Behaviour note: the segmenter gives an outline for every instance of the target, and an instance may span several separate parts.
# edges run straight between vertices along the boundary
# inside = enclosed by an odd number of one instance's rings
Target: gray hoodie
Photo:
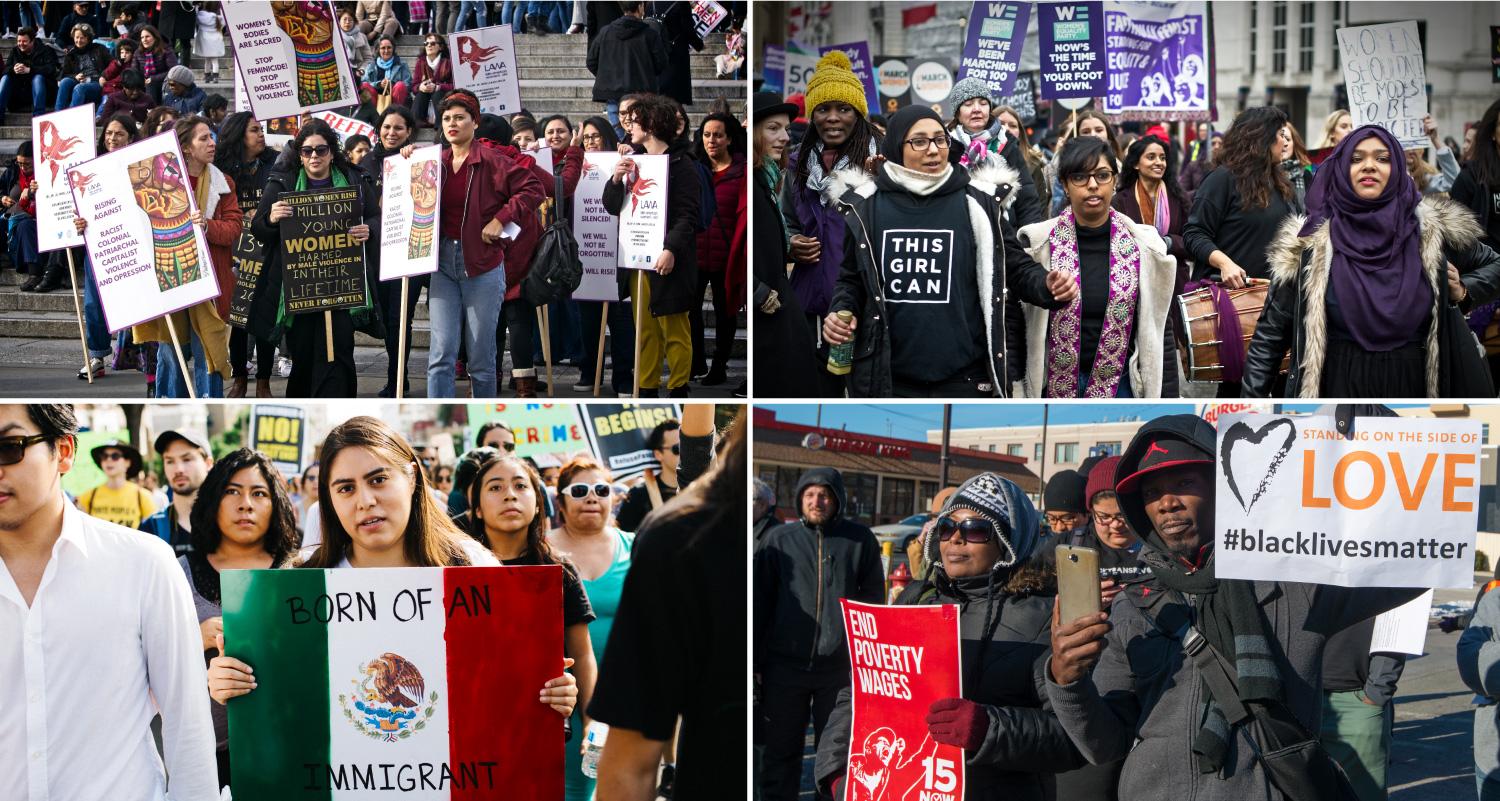
[[[1500,798],[1500,722],[1497,718],[1496,698],[1500,696],[1500,592],[1490,591],[1477,604],[1472,621],[1460,637],[1457,647],[1457,663],[1460,676],[1466,685],[1478,695],[1474,698],[1473,747],[1475,778],[1481,800]]]

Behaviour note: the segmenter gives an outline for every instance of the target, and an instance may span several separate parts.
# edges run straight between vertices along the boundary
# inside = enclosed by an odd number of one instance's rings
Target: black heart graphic
[[[1296,428],[1291,420],[1280,417],[1256,431],[1243,421],[1236,421],[1224,434],[1221,445],[1220,460],[1228,485],[1247,514],[1263,494],[1290,450],[1296,438]],[[1241,487],[1240,477],[1235,476],[1230,457],[1235,446],[1241,443],[1257,445],[1264,441],[1271,431],[1282,426],[1286,429],[1284,441],[1274,457],[1264,475],[1242,477],[1255,481],[1255,491],[1247,501]]]

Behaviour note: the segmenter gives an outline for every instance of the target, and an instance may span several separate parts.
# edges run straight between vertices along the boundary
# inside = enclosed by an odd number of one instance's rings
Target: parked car
[[[891,542],[896,552],[900,553],[904,552],[911,541],[920,534],[924,526],[933,516],[929,513],[920,513],[908,517],[898,522],[873,527],[872,530],[880,543]]]

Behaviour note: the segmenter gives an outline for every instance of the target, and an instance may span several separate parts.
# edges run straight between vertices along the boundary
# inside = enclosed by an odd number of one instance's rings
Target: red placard
[[[936,742],[930,736],[925,719],[931,704],[941,698],[962,697],[958,608],[954,606],[881,606],[841,600],[852,667],[852,707],[850,749],[843,801],[961,801],[964,790],[964,754],[960,748]]]

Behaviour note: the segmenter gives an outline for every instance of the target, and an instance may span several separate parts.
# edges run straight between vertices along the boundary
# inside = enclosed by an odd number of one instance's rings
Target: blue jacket
[[[398,57],[390,70],[384,70],[380,67],[378,58],[371,61],[364,71],[363,81],[372,85],[377,84],[388,77],[393,83],[404,82],[410,85],[413,81],[409,66]]]
[[[206,93],[202,88],[194,85],[186,95],[178,96],[169,89],[164,90],[162,94],[162,105],[172,108],[180,117],[201,113],[206,97]]]

